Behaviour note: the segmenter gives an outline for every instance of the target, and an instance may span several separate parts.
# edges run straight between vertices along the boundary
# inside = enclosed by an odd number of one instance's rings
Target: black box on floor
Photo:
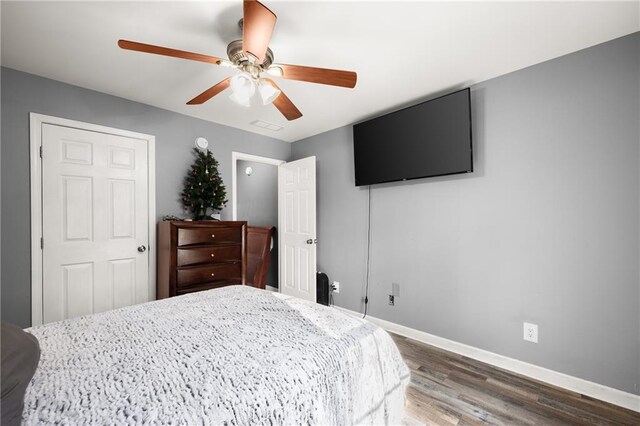
[[[316,299],[318,303],[328,306],[329,304],[329,291],[330,293],[329,285],[329,281],[328,277],[325,273],[319,272],[317,274],[317,284]]]

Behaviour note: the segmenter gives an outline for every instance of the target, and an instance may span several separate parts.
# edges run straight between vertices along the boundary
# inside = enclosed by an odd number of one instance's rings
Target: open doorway
[[[276,227],[271,246],[270,264],[267,272],[266,284],[268,288],[274,289],[278,288],[278,213],[278,166],[286,161],[266,157],[262,157],[248,154],[232,152],[232,210],[233,220],[242,220],[248,222],[248,226],[265,227]]]

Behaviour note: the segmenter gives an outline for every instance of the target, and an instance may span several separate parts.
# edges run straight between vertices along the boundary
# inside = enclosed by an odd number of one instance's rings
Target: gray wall
[[[1,68],[2,139],[1,172],[1,226],[2,250],[1,303],[2,319],[23,326],[30,325],[31,312],[30,287],[29,154],[29,113],[33,112],[155,135],[156,139],[156,209],[158,217],[168,214],[184,216],[179,200],[183,177],[194,158],[190,151],[197,136],[205,136],[210,142],[209,148],[220,163],[219,169],[227,188],[228,196],[231,197],[231,152],[236,151],[286,160],[290,157],[291,147],[288,143],[115,97],[6,68]],[[222,219],[231,219],[231,208],[222,211]]]
[[[242,160],[237,160],[237,220],[247,220],[250,226],[265,227],[278,225],[278,166],[268,164]],[[267,285],[278,288],[278,271],[277,234],[274,239],[273,249],[271,253],[269,269],[267,273]],[[253,171],[252,175],[248,177],[245,171],[247,167],[251,167]]]
[[[633,393],[635,384],[640,384],[640,302],[639,251],[640,37],[638,33],[475,85],[472,94],[475,173],[471,174],[372,186],[371,195],[371,268],[369,296],[371,315],[449,339]],[[318,158],[318,268],[341,283],[341,292],[334,297],[337,305],[362,312],[366,266],[367,188],[354,187],[352,129],[349,125],[293,144],[293,159],[314,155]],[[539,344],[523,342],[523,320],[539,324]],[[387,304],[392,282],[401,284],[395,308]]]

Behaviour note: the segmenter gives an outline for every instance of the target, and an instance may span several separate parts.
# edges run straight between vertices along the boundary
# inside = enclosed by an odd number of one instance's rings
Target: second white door
[[[316,184],[315,157],[308,157],[303,159],[279,165],[278,176],[279,232],[280,246],[279,257],[280,261],[279,270],[280,275],[279,286],[282,293],[316,302]]]
[[[46,323],[148,301],[151,296],[149,281],[148,141],[138,139],[56,125],[42,124],[43,282],[43,322]]]

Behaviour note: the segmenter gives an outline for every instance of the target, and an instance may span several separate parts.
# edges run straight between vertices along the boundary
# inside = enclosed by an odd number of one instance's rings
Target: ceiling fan
[[[273,52],[268,46],[277,18],[275,14],[261,3],[255,0],[243,0],[243,18],[239,23],[243,33],[242,40],[232,41],[227,48],[228,60],[211,56],[126,40],[118,40],[118,46],[123,49],[204,62],[234,68],[240,70],[239,74],[226,78],[187,102],[188,105],[199,105],[209,100],[227,88],[231,88],[232,92],[230,98],[241,105],[249,106],[251,97],[258,91],[264,105],[273,103],[287,120],[295,120],[303,115],[293,103],[270,77],[272,76],[302,81],[351,88],[355,87],[357,77],[356,72],[303,66],[273,63],[274,57]]]

